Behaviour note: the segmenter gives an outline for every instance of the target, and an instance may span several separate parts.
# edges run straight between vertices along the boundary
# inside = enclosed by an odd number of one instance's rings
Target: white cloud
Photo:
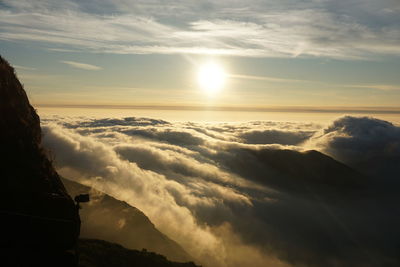
[[[366,155],[385,155],[385,159],[398,159],[398,129],[388,123],[370,119],[347,118],[338,120],[325,129],[313,124],[288,122],[212,123],[173,123],[161,120],[145,118],[107,118],[103,119],[48,117],[42,119],[44,132],[44,145],[54,153],[58,171],[68,178],[88,183],[101,190],[142,210],[159,229],[178,242],[192,255],[210,266],[283,266],[287,265],[328,266],[333,261],[338,266],[368,266],[371,260],[359,251],[369,251],[375,255],[377,261],[396,260],[397,254],[388,248],[393,248],[387,236],[400,236],[396,229],[399,222],[392,212],[388,212],[397,195],[391,194],[385,179],[371,179],[321,153],[315,151],[303,152],[305,147],[301,143],[315,133],[305,148],[318,148],[342,160],[346,158],[369,159]],[[372,239],[379,241],[371,243],[358,241]],[[394,227],[384,226],[387,221],[393,222]],[[363,227],[359,227],[359,221],[363,221]]]
[[[59,61],[62,63],[66,64],[75,68],[87,70],[101,70],[102,68],[98,66],[93,65],[79,62],[71,61]]]
[[[381,179],[394,178],[400,171],[400,127],[394,125],[389,122],[368,117],[355,117],[347,116],[337,120],[310,139],[307,145],[309,147],[314,147],[359,170],[369,175],[379,176]]]
[[[273,82],[295,83],[307,83],[314,82],[316,81],[306,80],[290,79],[273,77],[267,76],[256,76],[252,75],[234,74],[229,74],[231,75],[227,75],[231,78],[237,79],[252,80],[257,80]]]
[[[158,53],[165,54],[178,53],[215,54],[260,57],[290,57],[305,56],[350,59],[367,58],[378,55],[398,55],[400,51],[399,40],[399,22],[396,18],[399,14],[397,5],[388,1],[382,1],[377,4],[369,1],[364,5],[357,1],[322,1],[277,3],[273,1],[245,3],[221,1],[217,3],[192,1],[183,3],[179,1],[156,1],[149,3],[145,1],[114,1],[91,1],[83,3],[70,0],[55,3],[51,1],[4,1],[7,7],[0,10],[0,39],[13,41],[22,40],[44,42],[59,46],[52,49],[59,49],[126,54]],[[391,9],[390,13],[381,11]]]
[[[357,88],[362,88],[379,90],[384,91],[395,91],[400,90],[400,86],[399,85],[385,84],[355,84],[351,85],[347,85],[348,87]],[[346,86],[345,84],[344,86]]]
[[[21,70],[28,71],[32,71],[37,69],[35,68],[29,67],[17,65],[14,65],[15,68]]]

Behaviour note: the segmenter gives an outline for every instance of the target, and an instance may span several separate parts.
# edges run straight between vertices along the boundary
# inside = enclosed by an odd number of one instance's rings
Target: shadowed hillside
[[[91,201],[83,206],[80,212],[82,223],[81,232],[81,236],[85,238],[91,238],[102,239],[120,244],[130,249],[137,249],[141,250],[142,248],[162,254],[175,261],[189,261],[193,259],[176,243],[157,230],[150,220],[139,210],[122,201],[120,201],[108,195],[73,181],[66,179],[62,179],[70,195],[74,195],[91,192]]]
[[[356,192],[359,192],[364,189],[366,183],[367,177],[347,166],[326,155],[314,150],[306,151],[301,153],[293,150],[278,150],[267,149],[263,150],[253,151],[250,152],[257,160],[263,168],[268,168],[272,171],[281,174],[278,180],[272,175],[267,177],[260,176],[260,182],[279,189],[301,194],[308,194],[312,191],[323,191],[327,193],[343,195],[350,195]]]
[[[0,163],[0,174],[2,186],[0,188],[0,219],[2,223],[0,245],[5,256],[2,261],[9,265],[15,265],[19,266],[40,264],[45,265],[47,261],[56,262],[58,266],[74,264],[74,256],[65,251],[73,248],[79,234],[79,216],[74,203],[66,191],[56,171],[42,149],[40,121],[39,117],[31,105],[23,88],[16,76],[13,68],[0,56],[0,144],[2,151],[2,155]]]
[[[133,250],[128,250],[120,245],[100,240],[88,239],[82,239],[79,241],[80,259],[79,267],[107,267],[111,266],[116,267],[141,266],[146,267],[151,267],[155,266],[160,267],[195,267],[198,266],[191,262],[187,263],[181,263],[168,261],[164,256],[152,252]]]

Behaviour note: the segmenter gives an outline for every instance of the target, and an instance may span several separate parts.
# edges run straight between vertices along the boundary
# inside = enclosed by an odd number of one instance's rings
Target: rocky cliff
[[[0,245],[4,254],[3,260],[9,265],[21,266],[34,264],[36,260],[43,266],[48,261],[58,260],[68,250],[73,248],[79,235],[80,222],[78,213],[73,201],[66,191],[56,171],[41,145],[41,132],[39,116],[30,104],[22,85],[17,78],[14,70],[7,61],[0,57],[0,145],[1,149],[0,166],[0,218],[2,222]],[[70,265],[64,258],[57,266]]]

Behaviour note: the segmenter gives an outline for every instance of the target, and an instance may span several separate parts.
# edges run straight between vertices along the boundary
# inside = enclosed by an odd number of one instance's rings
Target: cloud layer
[[[398,148],[399,128],[387,122],[369,118],[343,117],[324,128],[315,124],[276,122],[223,123],[214,124],[196,123],[176,123],[146,118],[110,118],[100,119],[49,117],[44,119],[44,143],[53,153],[60,173],[69,178],[87,183],[142,210],[156,225],[159,229],[178,242],[205,266],[380,266],[395,266],[399,261],[396,249],[400,234],[397,226],[400,221],[399,215],[395,211],[398,198],[391,186],[398,169],[392,169],[392,173],[382,173],[389,179],[379,179],[363,167],[373,162],[375,171],[381,170],[377,158],[391,159],[395,162],[400,156]],[[316,148],[354,167],[357,171],[317,151],[309,151],[310,148]]]
[[[372,0],[358,1],[260,1],[256,0],[243,2],[237,1],[153,1],[116,1],[100,0],[84,1],[19,1],[5,0],[0,3],[0,39],[15,41],[22,40],[46,43],[56,49],[124,54],[156,53],[161,54],[181,53],[212,54],[264,57],[295,57],[299,55],[335,58],[368,58],[374,55],[397,55],[400,51],[399,44],[400,7],[397,1],[386,0],[377,2]]]
[[[66,64],[75,68],[87,70],[101,70],[102,68],[98,66],[93,65],[79,62],[71,61],[59,61],[62,63]]]
[[[366,117],[362,118],[357,118],[348,116],[335,121],[328,127],[314,136],[309,142],[312,147],[316,147],[339,160],[369,175],[378,176],[396,181],[397,177],[400,172],[400,127],[396,126],[389,122]]]

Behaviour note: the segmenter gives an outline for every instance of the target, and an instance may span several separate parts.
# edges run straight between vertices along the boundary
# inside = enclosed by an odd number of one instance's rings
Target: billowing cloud
[[[297,145],[306,140],[313,135],[314,132],[304,132],[300,131],[296,132],[286,131],[271,130],[267,130],[261,131],[256,130],[243,133],[241,136],[243,138],[245,143],[254,144],[274,144],[293,145]]]
[[[399,16],[400,10],[398,2],[389,0],[379,1],[368,0],[364,1],[260,1],[255,0],[243,2],[233,1],[168,1],[119,1],[95,0],[82,2],[73,0],[63,1],[21,1],[4,0],[0,6],[0,39],[14,41],[24,40],[45,43],[50,47],[59,51],[83,51],[125,54],[141,54],[146,53],[169,54],[178,53],[211,54],[264,57],[291,57],[304,56],[354,59],[367,58],[377,55],[397,55],[399,51]]]
[[[62,63],[66,64],[75,68],[87,70],[101,70],[102,68],[98,66],[93,65],[85,63],[78,62],[72,61],[59,61]]]
[[[396,156],[397,127],[389,123],[373,119],[346,117],[337,120],[325,129],[318,125],[303,123],[265,122],[233,123],[182,123],[143,118],[109,118],[103,119],[48,117],[44,119],[44,144],[54,155],[58,170],[64,176],[93,186],[142,210],[158,228],[180,244],[204,265],[209,266],[377,266],[396,266],[399,262],[396,248],[400,233],[397,229],[400,218],[393,210],[398,200],[396,194],[385,195],[391,184],[384,179],[377,179],[361,173],[334,159],[344,162],[351,158],[365,156],[368,150],[389,156]],[[358,145],[354,144],[346,142],[353,138],[363,141]],[[318,148],[331,156],[325,155],[309,148]],[[378,183],[380,191],[375,190]],[[363,157],[368,163],[370,158]]]
[[[317,134],[310,141],[310,145],[318,148],[328,154],[349,165],[354,167],[367,174],[372,175],[389,177],[397,181],[400,171],[400,127],[396,126],[389,122],[368,117],[352,117],[348,116],[337,120]]]

